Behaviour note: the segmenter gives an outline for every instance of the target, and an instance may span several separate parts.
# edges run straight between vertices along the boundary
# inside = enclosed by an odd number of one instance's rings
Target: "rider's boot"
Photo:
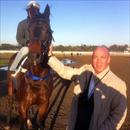
[[[24,63],[26,58],[23,57],[27,56],[27,55],[29,51],[28,47],[22,47],[18,53],[17,54],[12,64],[9,69],[12,74],[11,75],[12,77],[16,77],[16,76],[20,70],[21,68],[21,64],[22,64]],[[20,61],[24,58],[24,60],[22,62],[20,65],[19,67],[19,65]]]

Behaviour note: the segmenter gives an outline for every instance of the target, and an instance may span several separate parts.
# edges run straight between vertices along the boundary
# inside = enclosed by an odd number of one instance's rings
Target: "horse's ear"
[[[45,8],[44,13],[42,15],[47,18],[49,18],[50,14],[50,8],[48,4],[47,4]]]

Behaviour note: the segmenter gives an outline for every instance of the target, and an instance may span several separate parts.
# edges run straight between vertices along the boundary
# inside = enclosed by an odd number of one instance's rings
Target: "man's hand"
[[[54,54],[52,54],[53,46],[54,45],[50,44],[48,53],[48,57],[50,57]]]

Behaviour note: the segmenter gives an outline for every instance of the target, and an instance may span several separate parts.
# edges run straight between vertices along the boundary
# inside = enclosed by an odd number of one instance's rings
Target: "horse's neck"
[[[23,66],[23,68],[27,69],[27,70],[32,72],[33,74],[40,75],[45,72],[47,72],[51,69],[50,68],[47,64],[42,65],[38,64],[32,64],[32,61],[30,64],[29,60],[26,60],[26,61]]]
[[[33,65],[31,66],[30,67],[30,71],[34,74],[38,75],[42,75],[44,73],[48,73],[48,72],[50,68],[48,66],[43,68],[39,65]]]

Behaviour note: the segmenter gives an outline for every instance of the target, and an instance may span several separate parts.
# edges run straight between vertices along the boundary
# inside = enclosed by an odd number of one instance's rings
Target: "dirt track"
[[[46,126],[45,130],[65,130],[67,122],[69,110],[70,110],[71,99],[72,99],[73,84],[70,84],[70,82],[62,79],[56,76],[54,78],[54,89],[50,102],[50,107],[48,116],[46,120]],[[130,57],[118,56],[113,56],[111,59],[111,68],[114,73],[115,73],[122,79],[126,82],[127,86],[128,104],[128,112],[126,120],[124,124],[121,129],[122,130],[130,130],[130,79],[129,81],[130,75]],[[6,82],[1,83],[0,81],[0,93],[1,97],[0,102],[0,115],[5,115],[7,114],[7,109],[2,109],[9,107],[7,106],[6,89]],[[77,63],[72,66],[79,67],[86,63],[90,63],[91,61],[90,56],[79,56],[73,57],[72,55],[71,59],[75,61],[77,61]],[[1,80],[6,77],[6,72],[2,71],[0,73],[0,80]],[[4,118],[0,118],[0,120],[3,124],[4,121]],[[11,130],[16,130],[14,125],[14,128]],[[14,107],[14,114],[15,112],[16,111]],[[68,58],[70,58],[69,56]],[[69,86],[71,87],[68,87]],[[3,113],[4,111],[4,114]]]

